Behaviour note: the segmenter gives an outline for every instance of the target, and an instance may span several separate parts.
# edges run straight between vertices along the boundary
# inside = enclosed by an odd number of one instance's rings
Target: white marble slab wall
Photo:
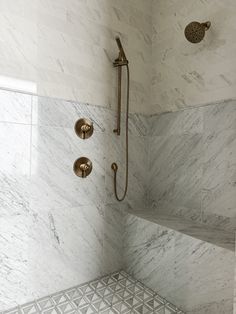
[[[233,314],[234,267],[235,261],[234,252],[227,250],[185,235],[150,222],[132,215],[127,215],[126,220],[126,226],[124,246],[124,253],[125,267],[126,271],[169,300],[188,314]]]
[[[160,213],[180,216],[205,223],[228,231],[236,228],[236,159],[236,100],[222,102],[194,109],[194,108],[173,113],[152,116],[150,120],[152,127],[151,136],[149,140],[149,176],[150,180],[148,185],[150,206],[157,209]]]
[[[73,0],[18,0],[5,0],[0,2],[0,27],[1,31],[0,54],[0,88],[9,86],[14,89],[19,89],[26,92],[31,91],[35,92],[39,95],[92,103],[98,105],[116,108],[116,72],[112,65],[113,60],[118,57],[118,49],[114,39],[117,35],[121,37],[127,56],[130,60],[131,80],[131,112],[148,112],[150,91],[151,39],[151,0],[119,0],[93,0],[89,1]],[[19,82],[15,79],[26,81],[28,82]]]
[[[103,274],[122,268],[123,258],[123,219],[122,208],[114,199],[111,165],[112,161],[123,162],[124,152],[123,142],[124,128],[120,140],[111,132],[116,122],[114,111],[101,107],[5,91],[0,90],[0,158],[1,162],[0,177],[0,311],[78,284],[95,278]],[[132,159],[130,166],[130,188],[125,206],[141,202],[145,195],[143,175],[143,156],[140,152],[145,151],[145,136],[147,129],[143,115],[132,114],[130,118],[130,155]],[[77,137],[74,131],[74,123],[81,117],[90,118],[94,123],[95,130],[93,136],[85,142]],[[73,163],[80,156],[88,156],[93,161],[93,171],[87,179],[80,179],[73,174]],[[119,189],[123,187],[124,173],[120,168],[119,177]]]
[[[152,6],[153,28],[152,53],[152,97],[150,113],[158,113],[170,111],[175,111],[192,106],[198,106],[207,103],[221,100],[236,97],[236,68],[235,57],[236,39],[234,33],[235,24],[236,4],[235,0],[220,1],[222,0],[172,0],[168,1],[164,0],[152,0]],[[192,44],[185,39],[184,30],[187,24],[193,21],[204,22],[210,20],[212,24],[203,41],[198,44]]]

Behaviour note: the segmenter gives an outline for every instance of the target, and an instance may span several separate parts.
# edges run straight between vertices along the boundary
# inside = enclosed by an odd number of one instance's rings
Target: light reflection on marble
[[[16,215],[20,213],[29,211],[29,190],[30,168],[30,147],[31,129],[30,125],[15,124],[9,123],[0,123],[0,158],[1,162],[0,173],[0,217],[6,216]]]
[[[0,72],[7,76],[20,78],[35,82],[38,94],[45,96],[88,102],[103,106],[116,106],[116,72],[112,66],[112,60],[117,57],[118,50],[114,38],[118,35],[122,38],[127,54],[132,61],[130,66],[132,74],[131,88],[132,92],[131,103],[131,112],[147,112],[147,100],[150,96],[150,74],[149,67],[151,55],[151,0],[145,2],[134,0],[127,1],[105,0],[88,2],[82,1],[60,1],[38,0],[14,1],[10,0],[1,2],[1,17],[0,21],[2,42]]]
[[[0,122],[11,122],[16,123],[31,124],[31,107],[32,97],[29,95],[19,93],[9,92],[4,90],[0,90]]]

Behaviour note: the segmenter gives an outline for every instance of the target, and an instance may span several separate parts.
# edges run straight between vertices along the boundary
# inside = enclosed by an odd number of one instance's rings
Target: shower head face
[[[210,22],[202,23],[200,23],[195,21],[188,24],[185,29],[185,36],[188,41],[192,43],[198,43],[202,41],[205,35],[205,31],[210,27]]]

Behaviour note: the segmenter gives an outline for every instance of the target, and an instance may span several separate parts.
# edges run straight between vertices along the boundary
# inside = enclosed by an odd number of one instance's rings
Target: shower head
[[[185,29],[185,36],[188,41],[192,43],[198,43],[202,41],[205,35],[205,31],[209,29],[211,25],[211,22],[200,23],[195,21],[188,24]]]
[[[127,61],[127,59],[122,45],[119,37],[117,37],[115,38],[120,52],[121,57],[123,61]]]

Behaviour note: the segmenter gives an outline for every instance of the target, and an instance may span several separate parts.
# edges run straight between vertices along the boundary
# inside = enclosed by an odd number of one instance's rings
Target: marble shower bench
[[[207,242],[208,242],[231,251],[235,251],[235,233],[232,231],[226,231],[222,229],[212,227],[206,224],[197,222],[190,220],[184,219],[183,217],[166,215],[161,214],[157,211],[152,209],[136,210],[129,209],[127,212],[138,217],[168,228],[201,240]]]

